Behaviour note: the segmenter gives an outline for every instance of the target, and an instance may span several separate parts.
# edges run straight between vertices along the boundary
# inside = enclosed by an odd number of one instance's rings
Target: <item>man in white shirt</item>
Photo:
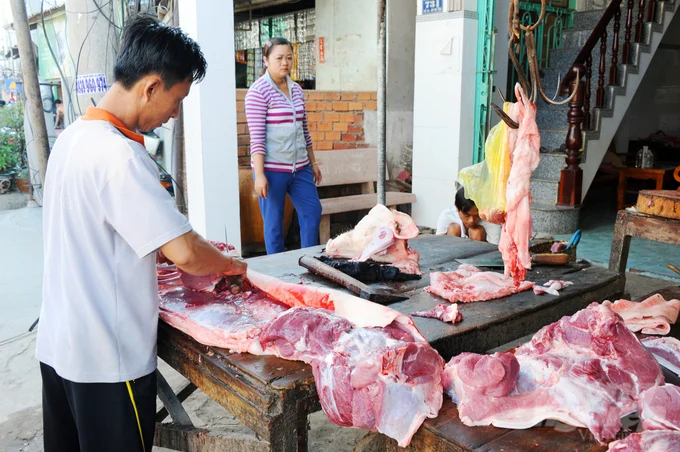
[[[437,225],[436,235],[447,235],[468,238],[478,241],[486,241],[496,245],[499,243],[502,226],[498,225],[481,220],[479,216],[478,209],[472,200],[465,198],[463,186],[456,193],[454,206],[446,209],[440,214]]]
[[[186,217],[177,211],[173,200],[160,183],[158,169],[144,148],[143,136],[134,131],[150,131],[178,114],[181,101],[187,96],[192,83],[203,79],[207,65],[198,45],[178,29],[159,24],[149,16],[133,20],[126,28],[115,68],[115,83],[97,106],[62,132],[51,152],[45,184],[43,220],[45,258],[42,305],[36,352],[43,379],[43,414],[45,451],[152,451],[155,422],[158,302],[156,251],[161,250],[165,257],[190,274],[244,275],[246,264],[226,256],[193,231]]]

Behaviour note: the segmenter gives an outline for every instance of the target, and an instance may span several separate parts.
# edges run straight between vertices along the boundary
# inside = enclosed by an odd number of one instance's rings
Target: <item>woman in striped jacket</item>
[[[259,203],[264,222],[266,251],[269,255],[284,251],[283,225],[285,198],[288,194],[297,212],[300,226],[301,244],[303,248],[317,245],[321,212],[321,207],[316,186],[322,177],[312,149],[312,140],[309,132],[302,88],[290,78],[289,74],[293,64],[293,51],[290,42],[282,38],[273,38],[267,41],[263,51],[265,66],[260,77],[249,89],[245,99],[246,113],[250,136],[251,165],[254,173],[255,190],[259,197]]]

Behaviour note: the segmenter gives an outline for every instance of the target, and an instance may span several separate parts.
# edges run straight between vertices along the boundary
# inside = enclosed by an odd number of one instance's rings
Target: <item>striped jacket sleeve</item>
[[[303,104],[305,107],[303,121],[303,130],[307,149],[312,148],[313,144],[310,132],[309,133],[308,122],[306,107],[304,100],[304,93],[298,84],[298,90],[299,88]]]
[[[256,89],[252,88],[248,90],[245,99],[245,104],[246,116],[250,137],[250,155],[261,154],[266,154],[266,130],[267,102],[261,92]]]

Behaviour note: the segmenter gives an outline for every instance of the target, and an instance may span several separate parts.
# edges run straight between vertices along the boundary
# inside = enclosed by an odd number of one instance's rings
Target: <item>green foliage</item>
[[[26,168],[25,147],[24,120],[24,115],[23,104],[18,103],[11,106],[0,107],[0,172],[8,171],[14,169],[18,166],[22,168]]]

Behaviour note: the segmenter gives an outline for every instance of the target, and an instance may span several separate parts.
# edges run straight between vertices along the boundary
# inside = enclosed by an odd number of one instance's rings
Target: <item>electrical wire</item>
[[[74,14],[85,14],[83,15],[96,13],[100,12],[98,10],[86,11],[76,11],[64,9],[64,12]],[[51,2],[47,1],[48,5],[50,5],[54,8],[61,7],[59,6],[64,6],[62,2],[62,4],[58,4],[55,2]],[[111,3],[112,1],[113,0],[108,0],[105,4],[101,5],[103,7]]]
[[[72,103],[72,92],[68,87],[67,80],[61,68],[61,65],[57,58],[50,42],[45,24],[44,15],[44,8],[45,0],[41,0],[41,19],[42,27],[46,42],[48,46],[51,55],[60,74],[64,86],[66,86],[68,95]]]
[[[91,25],[85,37],[82,42],[78,53],[76,65],[75,70],[75,81],[77,82],[78,75],[79,71],[79,67],[81,55],[84,45],[97,20],[100,15],[95,15]],[[78,108],[80,115],[82,115],[82,110],[79,101],[78,95],[76,95],[76,99]]]
[[[100,6],[97,1],[98,0],[92,0],[102,16],[113,26],[118,30],[122,30],[122,27],[119,26],[108,17],[104,12],[102,8],[103,5]]]

